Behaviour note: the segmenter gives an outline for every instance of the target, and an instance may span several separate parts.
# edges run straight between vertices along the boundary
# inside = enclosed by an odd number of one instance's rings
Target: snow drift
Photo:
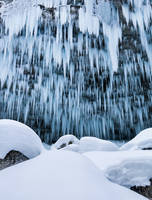
[[[114,184],[107,180],[102,172],[88,159],[84,156],[80,154],[68,151],[58,151],[45,151],[39,156],[33,159],[1,171],[0,174],[0,190],[1,198],[7,200],[43,200],[41,199],[48,200],[52,199],[55,200],[72,200],[109,200],[113,199],[118,200],[144,200],[147,199],[129,190],[118,185]]]
[[[131,150],[146,149],[152,149],[152,128],[147,128],[149,129],[146,129],[140,132],[137,136],[127,143],[123,145],[120,149],[123,150]]]
[[[127,151],[107,152],[88,152],[83,154],[91,160],[105,175],[110,181],[129,188],[133,186],[141,186],[150,185],[150,181],[149,181],[152,177],[152,170],[151,172],[152,166],[152,158],[151,151],[147,151],[137,150],[135,151]]]
[[[81,138],[79,147],[79,151],[82,152],[97,151],[117,151],[118,149],[118,147],[113,143],[109,141],[100,139],[93,137],[84,137],[82,138]]]
[[[41,141],[39,137],[32,129],[25,125],[19,122],[11,120],[5,120],[7,119],[3,120],[0,120],[0,158],[3,159],[7,154],[9,152],[12,150],[18,151],[25,155],[26,157],[31,158],[38,156],[42,151],[43,147]]]
[[[118,147],[113,143],[109,141],[104,140],[93,137],[82,137],[79,141],[75,136],[71,135],[64,135],[66,136],[62,136],[53,146],[53,148],[64,150],[67,150],[82,153],[92,151],[117,151],[118,149]]]
[[[151,172],[152,166],[152,157],[148,159],[137,159],[131,160],[133,159],[123,161],[123,162],[110,168],[106,171],[106,174],[110,181],[114,182],[120,185],[130,188],[133,186],[143,186],[150,185],[150,180],[152,177],[152,170]]]

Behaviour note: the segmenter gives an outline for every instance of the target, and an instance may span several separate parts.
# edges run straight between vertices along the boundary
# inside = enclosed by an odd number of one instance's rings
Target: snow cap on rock
[[[113,143],[109,141],[100,139],[93,137],[84,137],[82,138],[81,138],[79,146],[79,151],[82,152],[97,151],[117,151],[118,149],[118,147]]]
[[[13,120],[3,119],[4,120],[0,120],[0,159],[4,159],[7,154],[8,153],[13,150],[18,151],[25,155],[26,157],[31,158],[38,156],[41,152],[43,148],[42,143],[39,137],[32,129],[25,125],[19,122]]]
[[[67,147],[68,145],[77,144],[75,145],[79,144],[79,139],[78,139],[73,135],[65,135],[61,137],[60,137],[57,142],[52,146],[57,149],[61,149]]]
[[[147,128],[149,129],[146,129],[142,131],[133,139],[127,143],[123,145],[120,149],[121,150],[137,150],[141,149],[144,150],[148,149],[152,149],[152,128]]]

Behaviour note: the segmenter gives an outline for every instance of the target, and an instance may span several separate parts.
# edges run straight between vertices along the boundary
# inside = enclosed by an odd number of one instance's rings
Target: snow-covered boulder
[[[57,142],[53,145],[53,148],[60,149],[65,149],[67,146],[72,145],[78,145],[79,144],[79,140],[73,135],[65,135],[61,137],[60,137]]]
[[[4,119],[5,120],[0,120],[0,159],[4,159],[7,154],[12,150],[20,152],[28,158],[32,158],[38,156],[41,152],[43,150],[43,146],[39,137],[32,129],[25,125],[17,121]]]
[[[123,145],[120,149],[121,150],[135,150],[144,149],[142,150],[147,149],[152,149],[152,128],[147,128],[149,129],[146,129],[142,131],[133,139],[127,143]]]
[[[82,138],[81,138],[79,146],[79,152],[80,152],[84,153],[82,152],[97,151],[117,151],[118,149],[118,147],[113,143],[109,141],[100,139],[93,137],[84,137]]]
[[[52,146],[57,149],[66,150],[82,153],[92,151],[116,151],[120,148],[113,143],[109,141],[96,138],[97,137],[82,137],[79,141],[75,136],[71,135],[67,135],[63,136]]]
[[[126,187],[130,188],[133,186],[143,186],[150,185],[150,180],[152,177],[152,157],[148,159],[138,159],[140,158],[134,159],[129,159],[124,161],[117,165],[115,165],[106,170],[106,177],[113,182]]]
[[[126,188],[124,188],[107,180],[102,172],[88,159],[84,156],[80,154],[68,151],[56,151],[45,151],[39,156],[35,158],[14,166],[1,171],[0,176],[0,189],[1,199],[6,200],[43,200],[41,199],[48,200],[52,199],[55,200],[109,200],[147,200],[143,197]]]
[[[150,181],[149,181],[152,177],[152,155],[151,151],[148,151],[137,150],[133,151],[120,151],[106,152],[102,151],[94,152],[89,152],[82,154],[84,155],[88,158],[101,170],[110,181],[129,188],[136,185],[137,186],[141,186],[150,185]]]

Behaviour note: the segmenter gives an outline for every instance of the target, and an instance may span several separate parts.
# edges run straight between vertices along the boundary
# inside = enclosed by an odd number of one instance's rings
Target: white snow
[[[129,187],[134,186],[143,186],[148,185],[150,184],[149,179],[152,178],[152,156],[151,151],[146,151],[138,150],[136,151],[126,151],[106,152],[90,152],[83,154],[87,157],[104,173],[107,178],[113,182],[114,182],[123,186]]]
[[[117,151],[118,149],[118,147],[113,143],[109,141],[96,138],[97,137],[85,137],[81,138],[79,146],[79,150],[82,154],[84,152],[95,151]]]
[[[148,148],[152,148],[152,128],[147,128],[149,129],[146,129],[142,131],[133,139],[127,143],[123,145],[120,149],[123,150],[134,150]]]
[[[72,145],[67,145],[67,146],[61,149],[62,150],[73,151],[79,153],[79,144],[70,144]]]
[[[151,137],[151,129],[147,129],[143,131],[131,141],[129,147],[133,145],[132,151],[123,151],[121,147],[121,152],[113,142],[98,139],[93,137],[84,137],[79,140],[74,135],[66,135],[62,137],[49,149],[48,149],[48,145],[42,143],[40,139],[32,129],[21,123],[11,120],[0,120],[0,158],[4,158],[7,153],[12,150],[19,151],[28,157],[33,159],[24,162],[0,171],[0,192],[2,200],[35,200],[51,200],[49,199],[58,200],[62,199],[65,200],[94,200],[145,200],[146,198],[128,189],[132,186],[142,186],[149,185],[150,183],[149,179],[152,178],[152,155],[150,150],[137,150],[145,147],[146,141],[150,141]],[[44,145],[48,150],[44,150],[43,144]]]
[[[53,146],[53,148],[64,150],[67,150],[82,153],[92,151],[116,151],[118,150],[118,146],[117,146],[113,143],[109,141],[104,140],[96,138],[97,137],[82,137],[79,141],[75,136],[71,135],[64,135],[66,136],[62,136]]]
[[[49,199],[58,200],[62,199],[65,200],[102,200],[129,200],[142,200],[147,199],[139,195],[128,189],[112,183],[106,179],[101,171],[88,159],[84,156],[80,154],[72,152],[66,151],[44,151],[41,155],[33,159],[6,169],[1,171],[0,172],[0,192],[2,200],[35,200],[51,200]]]
[[[111,181],[123,186],[125,186],[129,188],[132,186],[143,186],[150,185],[150,181],[149,181],[152,177],[152,157],[148,159],[142,158],[144,159],[137,159],[131,160],[133,159],[123,161],[118,165],[114,166],[110,168],[106,171],[106,177],[108,177]]]
[[[43,148],[41,141],[39,137],[32,129],[25,125],[19,122],[11,120],[5,120],[7,119],[3,120],[0,120],[0,158],[3,159],[7,154],[9,152],[12,150],[15,150],[20,152],[29,158],[32,158],[37,156],[42,152]]]

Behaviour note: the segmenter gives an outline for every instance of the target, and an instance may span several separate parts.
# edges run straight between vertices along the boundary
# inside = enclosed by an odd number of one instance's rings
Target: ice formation
[[[15,119],[21,121],[34,128],[45,142],[49,142],[56,141],[60,136],[72,133],[79,137],[86,136],[95,136],[101,138],[116,139],[129,138],[133,136],[142,129],[149,126],[152,120],[152,117],[148,114],[151,109],[151,103],[152,99],[151,92],[152,40],[151,42],[152,31],[151,26],[152,10],[150,0],[128,0],[127,3],[122,1],[86,0],[82,1],[66,0],[14,0],[14,1],[1,7],[0,12],[0,90],[1,99],[0,104],[1,112],[0,117]]]

